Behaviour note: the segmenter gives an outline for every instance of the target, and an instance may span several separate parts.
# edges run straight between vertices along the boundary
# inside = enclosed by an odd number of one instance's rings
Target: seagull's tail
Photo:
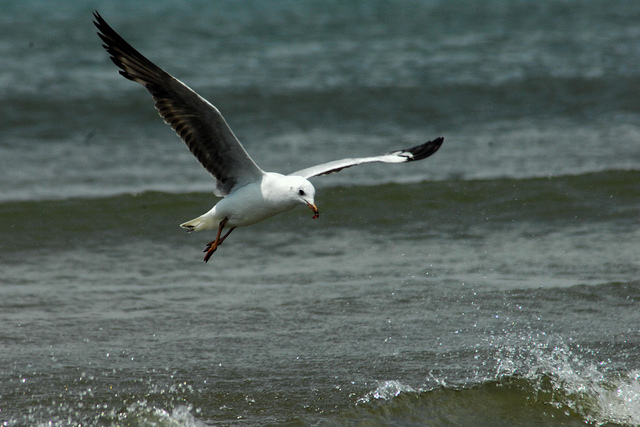
[[[208,227],[208,222],[204,215],[199,217],[191,220],[184,223],[180,224],[180,227],[187,229],[188,232],[198,231],[211,228],[212,227]]]

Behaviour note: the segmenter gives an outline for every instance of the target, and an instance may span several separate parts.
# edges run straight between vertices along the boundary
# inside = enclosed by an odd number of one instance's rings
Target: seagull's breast
[[[279,191],[268,185],[265,187],[264,183],[260,182],[256,182],[247,185],[235,191],[220,201],[215,207],[216,215],[221,218],[228,217],[227,227],[247,226],[261,221],[294,208],[298,203],[287,198]]]

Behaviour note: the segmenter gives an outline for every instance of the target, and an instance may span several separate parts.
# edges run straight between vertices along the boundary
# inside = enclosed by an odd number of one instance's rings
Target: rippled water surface
[[[640,230],[640,102],[640,4],[621,1],[575,3],[506,1],[244,2],[116,2],[93,5],[62,1],[53,11],[48,2],[7,3],[0,18],[0,112],[0,392],[0,425],[187,426],[216,425],[640,425]],[[315,179],[320,219],[301,209],[235,232],[206,265],[201,250],[214,237],[206,233],[185,234],[177,225],[207,211],[215,202],[211,178],[162,122],[143,88],[119,76],[101,46],[91,21],[94,6],[135,48],[215,103],[261,168],[285,173],[337,158],[378,154],[444,136],[444,146],[430,159],[405,165],[368,165]]]

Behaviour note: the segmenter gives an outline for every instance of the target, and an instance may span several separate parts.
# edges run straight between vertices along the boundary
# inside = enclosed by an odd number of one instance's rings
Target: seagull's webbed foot
[[[221,235],[222,231],[225,225],[229,218],[225,218],[224,220],[220,222],[219,227],[217,234],[216,239],[208,243],[204,251],[202,252],[206,252],[204,259],[205,262],[208,262],[209,259],[217,249],[235,228],[233,227],[227,231],[227,232],[222,238]]]
[[[206,261],[207,263],[209,259],[216,250],[219,242],[213,241],[209,243],[208,243],[206,247],[203,252],[207,252],[204,258],[205,263]]]

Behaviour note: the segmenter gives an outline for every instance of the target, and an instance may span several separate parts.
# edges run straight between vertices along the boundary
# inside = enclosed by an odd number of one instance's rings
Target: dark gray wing
[[[429,141],[421,145],[407,149],[399,150],[378,156],[361,158],[349,158],[330,162],[314,166],[293,173],[289,175],[301,176],[307,179],[312,177],[329,174],[341,171],[343,169],[362,164],[375,162],[390,163],[403,163],[413,161],[421,160],[430,156],[439,149],[443,142],[444,138],[440,137],[432,141]]]
[[[182,139],[192,153],[217,181],[215,192],[217,196],[226,196],[236,187],[240,187],[260,179],[264,173],[254,162],[240,143],[220,113],[218,109],[187,86],[161,69],[141,54],[116,33],[96,11],[94,23],[99,30],[98,34],[105,44],[103,46],[111,56],[112,61],[121,69],[120,74],[126,78],[141,84],[150,92],[156,102],[155,106],[161,116]]]

